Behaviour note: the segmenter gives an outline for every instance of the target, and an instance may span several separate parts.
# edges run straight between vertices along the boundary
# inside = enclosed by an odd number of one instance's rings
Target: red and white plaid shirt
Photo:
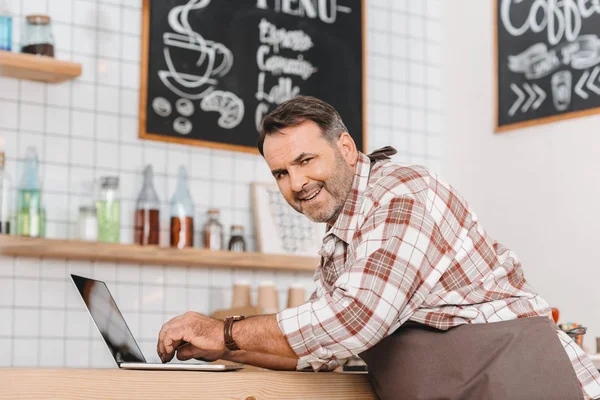
[[[409,320],[444,330],[467,323],[486,323],[535,316],[550,316],[548,304],[527,284],[516,254],[490,238],[480,224],[476,215],[452,187],[440,181],[436,175],[419,166],[404,167],[390,162],[383,148],[373,165],[367,156],[360,153],[351,192],[335,224],[326,232],[320,252],[321,262],[315,274],[316,289],[306,304],[282,311],[277,316],[279,326],[292,348],[299,355],[298,370],[311,366],[314,370],[332,369],[342,364],[344,360],[373,346]],[[567,335],[557,329],[557,333],[570,358],[587,399],[600,396],[600,376],[589,359]]]

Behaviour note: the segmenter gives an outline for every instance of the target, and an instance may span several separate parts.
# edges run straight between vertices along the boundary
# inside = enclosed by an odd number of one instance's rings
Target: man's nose
[[[290,180],[292,189],[295,192],[300,192],[303,188],[308,182],[308,179],[304,174],[296,172],[288,172],[290,176]]]

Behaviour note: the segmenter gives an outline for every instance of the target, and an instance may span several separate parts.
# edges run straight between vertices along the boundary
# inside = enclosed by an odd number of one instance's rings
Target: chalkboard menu
[[[496,132],[600,112],[600,5],[597,1],[553,0],[496,0],[497,112]]]
[[[255,152],[259,125],[263,116],[279,104],[298,95],[311,95],[330,103],[337,109],[360,150],[365,148],[363,19],[364,5],[362,0],[143,0],[142,60],[139,138],[183,143],[241,151]]]

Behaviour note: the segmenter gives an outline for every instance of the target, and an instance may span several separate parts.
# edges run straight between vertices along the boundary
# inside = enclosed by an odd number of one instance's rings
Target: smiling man
[[[271,315],[228,318],[223,322],[191,311],[164,324],[159,336],[158,352],[165,363],[175,355],[183,360],[195,357],[211,360],[220,358],[275,369],[297,369],[332,370],[357,353],[366,361],[374,389],[380,398],[433,399],[590,399],[600,397],[600,376],[582,350],[552,323],[547,303],[527,284],[515,253],[489,238],[473,211],[455,190],[423,167],[394,165],[389,158],[396,150],[384,147],[368,156],[358,151],[338,113],[330,105],[313,97],[299,96],[282,104],[264,118],[258,146],[289,205],[312,220],[328,224],[315,277],[316,290],[305,304]]]

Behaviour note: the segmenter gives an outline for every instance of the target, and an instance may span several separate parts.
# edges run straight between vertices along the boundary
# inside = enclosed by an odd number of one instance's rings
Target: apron
[[[571,363],[556,334],[556,328],[550,319],[543,317],[532,317],[500,322],[461,325],[445,331],[409,321],[373,347],[360,354],[368,366],[370,380],[377,395],[381,399],[492,400],[583,400],[583,393]]]

